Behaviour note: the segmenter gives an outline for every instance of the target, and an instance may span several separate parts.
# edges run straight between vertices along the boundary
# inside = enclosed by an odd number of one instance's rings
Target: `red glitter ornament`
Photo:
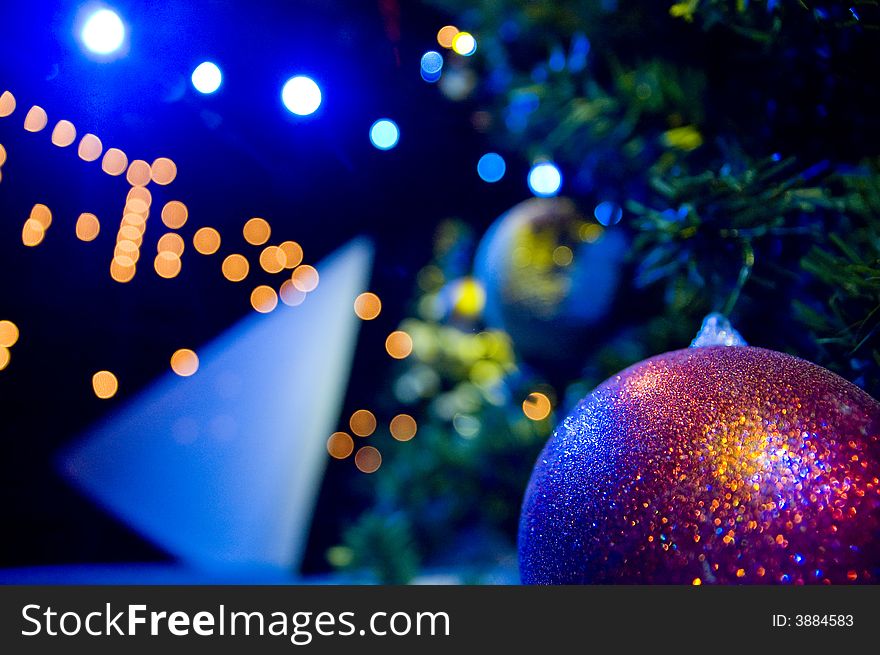
[[[587,583],[880,583],[880,404],[862,390],[820,366],[777,352],[745,346],[714,346],[675,351],[639,363],[602,383],[560,424],[537,461],[524,501],[519,532],[520,566],[523,582],[538,584]]]

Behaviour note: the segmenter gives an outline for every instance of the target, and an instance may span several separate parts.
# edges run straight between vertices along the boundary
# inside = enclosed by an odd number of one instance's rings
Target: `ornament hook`
[[[733,326],[727,317],[714,311],[705,317],[698,333],[689,346],[693,348],[712,346],[744,346],[748,345],[741,335]]]

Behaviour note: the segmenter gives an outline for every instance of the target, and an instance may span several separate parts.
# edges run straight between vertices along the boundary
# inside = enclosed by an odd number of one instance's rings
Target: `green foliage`
[[[880,388],[880,341],[877,337],[880,326],[880,226],[875,218],[880,214],[880,180],[875,167],[867,167],[863,174],[848,176],[845,180],[849,194],[846,199],[851,221],[838,227],[847,230],[829,234],[829,248],[814,246],[803,259],[802,266],[816,281],[816,293],[811,303],[798,301],[794,307],[799,320],[811,330],[831,367],[844,375],[855,373],[855,380],[870,390]]]
[[[407,516],[401,512],[392,513],[368,512],[361,516],[355,525],[349,528],[344,535],[345,546],[333,547],[328,554],[328,560],[340,569],[362,573],[368,570],[380,584],[404,584],[410,581],[418,571],[419,559],[418,552],[414,544],[411,530]]]
[[[874,336],[870,292],[852,279],[873,256],[878,171],[859,162],[880,152],[880,131],[870,115],[880,110],[880,99],[871,62],[880,56],[877,2],[704,0],[673,2],[563,0],[556,3],[529,3],[522,0],[477,3],[476,8],[454,0],[433,2],[455,13],[478,35],[483,53],[468,62],[483,79],[475,102],[493,112],[494,138],[527,161],[546,156],[561,166],[569,181],[565,190],[587,211],[596,201],[613,199],[629,210],[624,221],[634,234],[637,285],[664,294],[663,321],[646,320],[638,335],[662,325],[669,336],[681,334],[674,321],[693,327],[708,311],[721,311],[758,327],[750,331],[760,343],[769,339],[759,318],[772,310],[776,324],[802,323],[813,338],[770,342],[813,358],[866,385],[879,378],[869,350]],[[850,246],[845,254],[831,234]]]

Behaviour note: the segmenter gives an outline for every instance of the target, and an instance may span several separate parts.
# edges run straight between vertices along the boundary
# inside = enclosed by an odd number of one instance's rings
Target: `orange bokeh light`
[[[0,347],[10,348],[16,344],[20,335],[19,329],[16,324],[8,320],[0,320]]]
[[[136,272],[136,263],[130,258],[123,255],[118,255],[113,258],[110,267],[110,275],[113,280],[120,283],[127,283],[132,280]]]
[[[233,254],[226,257],[223,262],[221,268],[223,274],[226,279],[233,282],[239,282],[245,279],[249,272],[249,264],[246,258],[239,254]]]
[[[327,442],[327,448],[328,452],[333,458],[340,459],[344,459],[350,456],[354,449],[354,442],[351,436],[344,432],[334,432],[329,438]]]
[[[98,372],[93,375],[92,382],[93,390],[96,396],[101,399],[107,399],[111,398],[117,393],[119,386],[118,381],[115,375],[109,371],[104,370]]]
[[[188,377],[193,375],[198,371],[199,365],[199,359],[196,353],[189,349],[178,349],[172,356],[170,362],[171,367],[174,373],[182,377]]]
[[[376,416],[368,410],[362,409],[354,412],[350,417],[349,424],[352,432],[359,437],[367,437],[374,433],[377,426]]]
[[[115,148],[109,148],[105,153],[102,162],[102,170],[106,173],[113,176],[118,176],[125,172],[128,165],[128,159],[126,155],[122,150]]]
[[[103,151],[103,147],[99,138],[95,134],[87,133],[82,138],[78,147],[78,156],[83,160],[89,162],[97,160],[101,155]]]
[[[126,175],[127,181],[133,186],[146,186],[151,180],[151,167],[145,160],[133,160],[129,166]]]
[[[216,229],[208,227],[203,227],[196,231],[193,237],[193,245],[196,251],[203,255],[210,255],[215,253],[219,250],[221,243],[221,237],[219,233]]]
[[[284,267],[288,269],[293,269],[301,263],[303,258],[303,249],[296,241],[285,241],[279,245],[285,256],[285,262]]]
[[[267,246],[261,253],[259,259],[260,265],[264,271],[274,274],[283,270],[286,261],[286,257],[283,251],[278,246]]]
[[[30,218],[38,222],[45,231],[52,225],[52,214],[50,209],[45,204],[38,203],[33,206],[30,214]]]
[[[456,26],[448,25],[443,27],[438,31],[437,38],[438,43],[443,47],[448,49],[452,48],[454,38],[459,33],[459,29]]]
[[[165,157],[155,159],[151,166],[151,178],[156,184],[163,185],[167,185],[175,180],[177,173],[177,167],[174,161]]]
[[[364,473],[374,473],[380,468],[382,461],[381,453],[375,448],[371,446],[366,446],[359,449],[355,457],[355,463],[357,468]]]
[[[24,130],[31,132],[38,132],[44,129],[49,121],[45,110],[41,107],[34,105],[29,111],[25,118],[24,125]]]
[[[70,121],[64,120],[60,120],[53,130],[51,137],[51,142],[58,147],[66,147],[71,145],[76,139],[76,131],[75,127]]]
[[[167,202],[161,211],[161,217],[164,224],[171,229],[178,229],[184,226],[188,218],[188,209],[185,204],[176,200]]]
[[[357,316],[363,320],[372,320],[379,316],[382,306],[381,301],[376,294],[369,292],[361,293],[355,300],[354,305],[354,310]]]
[[[22,242],[25,246],[34,247],[40,244],[43,240],[45,236],[45,230],[41,224],[35,219],[30,218],[25,221],[22,230]]]
[[[85,242],[93,241],[98,235],[100,231],[100,223],[98,219],[94,214],[85,212],[78,217],[75,229],[77,238]]]
[[[412,339],[409,334],[403,331],[394,331],[387,337],[385,345],[388,353],[392,358],[399,359],[403,359],[410,355],[412,351],[413,345]]]
[[[293,285],[299,290],[307,293],[313,291],[319,285],[319,275],[317,271],[313,266],[307,265],[301,265],[294,270],[291,277]]]
[[[157,252],[171,252],[175,254],[179,257],[184,253],[185,245],[183,238],[178,233],[166,233],[158,240],[157,247]]]
[[[545,394],[538,392],[534,392],[529,394],[522,404],[522,408],[525,415],[530,419],[534,421],[539,421],[548,417],[552,409],[552,405],[550,400]]]
[[[14,112],[16,105],[16,101],[13,94],[7,90],[0,95],[0,118],[9,116]]]
[[[252,291],[250,299],[251,304],[254,310],[261,313],[269,313],[277,307],[278,302],[278,298],[277,294],[273,288],[266,285],[259,285]]]
[[[154,269],[159,276],[166,279],[170,279],[175,277],[181,272],[182,264],[179,256],[172,252],[164,251],[159,253],[154,260]]]
[[[247,221],[243,228],[243,234],[245,239],[249,244],[257,246],[265,244],[268,240],[271,234],[271,228],[268,222],[264,218],[255,217]]]
[[[409,441],[417,434],[417,423],[412,416],[405,414],[399,414],[392,419],[390,423],[390,431],[393,438],[399,441]]]

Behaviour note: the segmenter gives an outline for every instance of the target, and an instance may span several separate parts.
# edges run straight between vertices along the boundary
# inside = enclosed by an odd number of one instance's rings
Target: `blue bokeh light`
[[[421,57],[421,68],[426,74],[431,75],[439,73],[442,69],[444,63],[442,55],[436,51],[428,51]]]
[[[604,226],[608,226],[618,223],[622,217],[622,208],[614,202],[608,201],[602,201],[594,208],[594,215],[598,222]]]
[[[211,94],[217,91],[222,83],[222,73],[219,67],[213,62],[207,61],[198,65],[192,73],[191,80],[194,87],[197,91],[203,94]]]
[[[100,55],[109,55],[120,49],[125,39],[125,27],[119,15],[111,9],[103,8],[96,11],[85,20],[80,35],[84,45],[90,52]]]
[[[399,128],[395,122],[389,119],[380,119],[373,123],[370,129],[370,139],[372,143],[377,149],[384,150],[388,150],[394,148],[397,144],[399,140],[400,134]]]
[[[497,153],[491,152],[482,156],[479,160],[477,166],[477,171],[480,178],[489,183],[497,182],[502,179],[506,171],[506,163],[502,156]]]
[[[436,82],[440,79],[444,62],[443,57],[439,52],[433,51],[427,51],[422,56],[420,64],[420,73],[423,80],[430,83]]]
[[[306,76],[296,76],[289,79],[283,86],[281,95],[283,104],[290,112],[299,116],[307,116],[312,114],[320,107],[322,100],[322,93],[320,88],[314,80]]]
[[[551,162],[541,162],[533,166],[528,175],[528,185],[533,194],[540,197],[551,197],[557,195],[562,185],[562,176],[558,167]]]

